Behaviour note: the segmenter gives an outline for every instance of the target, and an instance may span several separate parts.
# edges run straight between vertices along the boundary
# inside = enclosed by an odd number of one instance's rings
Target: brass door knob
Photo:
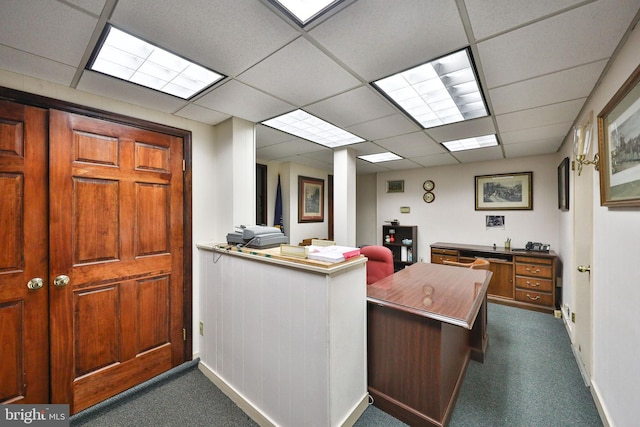
[[[590,272],[591,270],[590,266],[579,265],[577,268],[578,271],[583,273],[586,272]]]
[[[28,289],[32,290],[36,290],[42,288],[44,284],[44,282],[42,278],[32,278],[32,279],[28,281],[27,285]]]
[[[53,284],[57,287],[63,287],[69,284],[70,280],[70,278],[68,276],[64,275],[59,275],[54,279]]]

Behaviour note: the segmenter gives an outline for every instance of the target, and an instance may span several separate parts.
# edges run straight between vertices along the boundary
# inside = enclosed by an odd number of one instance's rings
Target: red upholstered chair
[[[388,276],[394,273],[393,255],[391,250],[387,247],[376,245],[371,245],[369,246],[365,246],[360,249],[360,253],[368,258],[366,267],[367,275],[367,285],[371,284]]]

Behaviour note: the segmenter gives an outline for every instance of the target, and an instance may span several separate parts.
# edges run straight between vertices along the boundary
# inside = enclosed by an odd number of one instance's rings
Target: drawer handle
[[[528,281],[526,281],[527,285],[529,286],[536,287],[540,286],[540,282],[533,283]]]
[[[528,267],[527,266],[526,271],[529,272],[533,273],[535,274],[540,272],[540,269],[535,269],[535,271],[533,271]]]
[[[538,295],[534,298],[533,298],[528,294],[526,294],[527,298],[533,301],[539,300],[540,298],[540,296]]]

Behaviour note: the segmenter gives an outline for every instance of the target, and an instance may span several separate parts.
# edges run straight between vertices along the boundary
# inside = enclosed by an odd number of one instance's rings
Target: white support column
[[[356,156],[355,151],[347,148],[334,149],[334,239],[338,245],[351,246],[356,246]]]
[[[233,117],[216,126],[217,146],[217,183],[211,183],[212,187],[217,187],[219,192],[217,200],[217,215],[211,218],[217,217],[223,233],[232,232],[234,226],[255,224],[256,201],[255,176],[256,163],[255,152],[255,125],[251,122]]]

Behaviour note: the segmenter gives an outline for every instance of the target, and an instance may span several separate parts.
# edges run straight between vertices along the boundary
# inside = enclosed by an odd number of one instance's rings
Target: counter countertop
[[[331,274],[345,270],[367,262],[367,258],[361,255],[341,262],[333,263],[289,256],[281,255],[279,247],[265,249],[247,248],[240,248],[235,245],[231,245],[226,243],[202,243],[196,245],[198,249],[212,251],[218,253],[244,257],[261,262],[266,262],[299,269],[307,270],[313,272],[327,274]]]

